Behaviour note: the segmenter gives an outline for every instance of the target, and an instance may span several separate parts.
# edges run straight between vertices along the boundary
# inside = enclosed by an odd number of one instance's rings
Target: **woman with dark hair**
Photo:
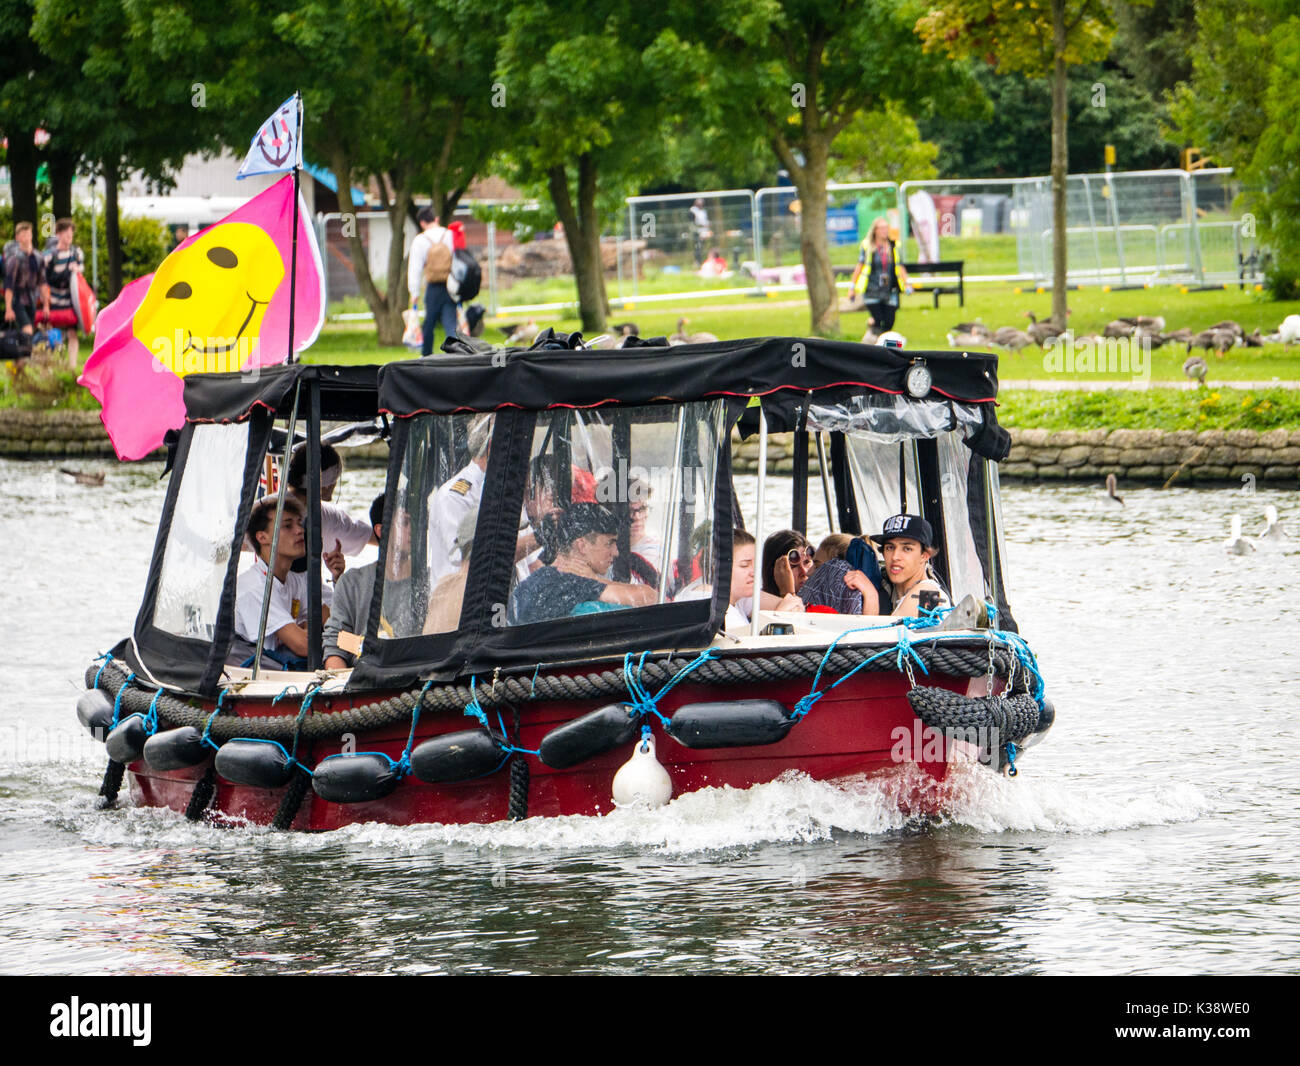
[[[814,550],[802,533],[787,529],[775,532],[766,539],[763,547],[761,588],[763,592],[779,597],[796,594],[808,578],[813,568]]]
[[[512,626],[567,616],[580,604],[597,603],[619,607],[647,606],[655,602],[656,594],[652,587],[611,581],[608,576],[618,552],[619,518],[608,508],[596,503],[575,503],[560,513],[547,515],[541,520],[537,533],[543,549],[542,566],[514,588],[509,597],[507,619]]]

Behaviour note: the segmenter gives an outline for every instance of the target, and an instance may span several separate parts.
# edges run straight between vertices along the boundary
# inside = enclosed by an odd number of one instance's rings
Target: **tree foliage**
[[[666,131],[671,128],[689,89],[692,52],[658,10],[630,0],[594,0],[577,9],[557,0],[531,0],[511,7],[497,62],[497,84],[504,97],[503,162],[511,180],[528,188],[545,190],[563,230],[574,266],[583,329],[604,331],[607,305],[599,239],[620,200],[667,173]]]
[[[837,299],[826,236],[826,188],[834,141],[862,113],[882,109],[891,101],[915,117],[948,107],[959,111],[973,106],[979,97],[964,69],[941,56],[925,54],[912,29],[922,9],[915,3],[880,0],[724,0],[706,7],[687,6],[681,21],[691,39],[708,52],[699,104],[706,120],[742,144],[761,134],[791,178],[801,202],[801,255],[807,279],[813,333],[838,334]]]
[[[837,182],[857,182],[927,180],[937,176],[936,159],[939,153],[938,145],[922,138],[915,118],[896,101],[887,101],[884,105],[869,112],[861,112],[836,136],[831,149],[830,177]]]
[[[1019,72],[1031,77],[1049,77],[1051,89],[1051,166],[1053,202],[1053,323],[1059,328],[1065,328],[1067,275],[1066,184],[1068,169],[1068,67],[1099,61],[1107,55],[1115,27],[1112,11],[1102,0],[943,0],[917,21],[916,28],[930,50],[942,51],[955,57],[981,57],[998,72]]]
[[[1300,5],[1292,0],[1273,0],[1247,5],[1224,0],[1201,0],[1196,9],[1197,38],[1190,80],[1173,93],[1171,111],[1175,124],[1187,141],[1221,164],[1234,167],[1244,186],[1244,205],[1255,218],[1260,235],[1272,251],[1269,288],[1279,299],[1300,295],[1300,167],[1300,130],[1295,119],[1300,110]]]

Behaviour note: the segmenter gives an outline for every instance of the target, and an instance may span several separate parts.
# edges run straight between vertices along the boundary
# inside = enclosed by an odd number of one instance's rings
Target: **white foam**
[[[774,782],[742,790],[724,786],[689,793],[654,811],[622,809],[603,816],[572,816],[487,824],[391,826],[368,822],[321,834],[281,833],[259,826],[220,828],[187,822],[175,811],[132,807],[114,812],[92,812],[81,798],[75,810],[64,809],[65,822],[92,844],[237,850],[253,847],[276,852],[311,852],[340,846],[408,855],[451,848],[570,852],[627,848],[675,854],[709,852],[771,844],[803,844],[833,839],[834,834],[879,835],[906,829],[969,830],[980,832],[1094,833],[1192,820],[1212,809],[1211,801],[1194,785],[1176,782],[1155,790],[1129,781],[1039,779],[1026,767],[1014,781],[975,764],[956,763],[942,786],[942,813],[937,819],[910,817],[899,810],[899,798],[927,785],[928,778],[911,765],[891,773],[824,782],[790,771]]]

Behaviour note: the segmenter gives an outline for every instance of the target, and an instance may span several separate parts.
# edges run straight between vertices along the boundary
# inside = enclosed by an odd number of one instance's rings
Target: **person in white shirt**
[[[472,460],[434,492],[429,503],[428,532],[428,579],[430,587],[459,569],[461,559],[457,538],[461,522],[469,513],[478,509],[482,496],[484,479],[490,453],[491,415],[479,417],[469,429],[468,448]]]
[[[266,496],[254,504],[245,535],[257,553],[254,564],[239,575],[237,582],[234,634],[255,649],[259,632],[268,567],[273,576],[265,631],[264,654],[287,668],[305,668],[309,651],[307,627],[308,574],[292,572],[293,562],[306,554],[303,507],[292,497],[285,498],[278,539],[272,534],[278,497]],[[322,624],[328,620],[332,593],[332,585],[322,583]],[[341,556],[329,567],[336,581],[343,571]],[[272,559],[273,540],[276,553]]]
[[[456,304],[448,292],[445,275],[441,280],[426,280],[425,271],[426,262],[435,244],[444,245],[449,254],[454,256],[454,237],[450,230],[440,225],[431,206],[420,208],[416,219],[422,231],[413,240],[409,254],[408,287],[412,308],[418,307],[420,294],[423,289],[425,304],[425,314],[421,354],[428,357],[432,354],[436,325],[441,322],[447,339],[457,334]]]
[[[329,556],[337,552],[349,557],[359,554],[367,545],[377,543],[373,528],[365,519],[353,517],[341,507],[330,502],[343,472],[343,462],[339,453],[332,445],[321,445],[320,505],[323,558],[330,567]],[[307,455],[306,445],[299,445],[292,454],[287,479],[290,498],[295,499],[304,509],[308,506],[305,494]]]

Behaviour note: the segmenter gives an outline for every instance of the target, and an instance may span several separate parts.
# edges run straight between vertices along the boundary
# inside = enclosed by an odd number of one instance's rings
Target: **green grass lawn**
[[[1247,428],[1300,427],[1300,391],[1229,392],[1232,381],[1300,380],[1300,346],[1287,353],[1281,344],[1257,349],[1234,348],[1222,359],[1208,355],[1210,389],[1185,392],[1158,389],[1147,392],[1047,393],[1004,390],[1002,419],[1009,425],[1075,426],[1104,424],[1168,428],[1216,428],[1227,423]],[[1258,325],[1268,333],[1288,314],[1300,312],[1300,301],[1273,302],[1250,290],[1231,289],[1191,292],[1170,288],[1107,292],[1095,287],[1070,291],[1071,324],[1078,333],[1101,330],[1113,317],[1163,314],[1170,329],[1185,325],[1198,330],[1226,318],[1236,319],[1249,331]],[[806,304],[781,293],[773,298],[713,299],[701,306],[648,304],[613,309],[610,322],[634,321],[644,336],[673,333],[679,315],[688,315],[691,330],[708,330],[723,338],[807,335],[809,320]],[[948,296],[937,312],[923,294],[905,297],[897,324],[912,351],[948,350],[945,335],[954,324],[978,318],[991,327],[1026,324],[1026,309],[1046,317],[1050,310],[1050,293],[983,283],[969,287],[964,309]],[[329,323],[305,358],[318,363],[364,364],[412,357],[406,348],[379,349],[370,322]],[[95,400],[66,373],[59,373],[59,395],[26,396],[14,389],[11,375],[0,368],[0,407],[96,408]],[[1036,346],[1017,354],[999,353],[1002,382],[1036,379],[1128,380],[1133,375],[1049,373]],[[1187,353],[1180,345],[1152,351],[1151,381],[1185,381],[1181,368]],[[867,323],[863,311],[840,314],[841,339],[858,340]],[[572,311],[568,315],[534,316],[539,323],[567,331],[580,327]],[[489,324],[486,339],[500,341],[503,336]],[[1244,420],[1232,422],[1244,408]]]

